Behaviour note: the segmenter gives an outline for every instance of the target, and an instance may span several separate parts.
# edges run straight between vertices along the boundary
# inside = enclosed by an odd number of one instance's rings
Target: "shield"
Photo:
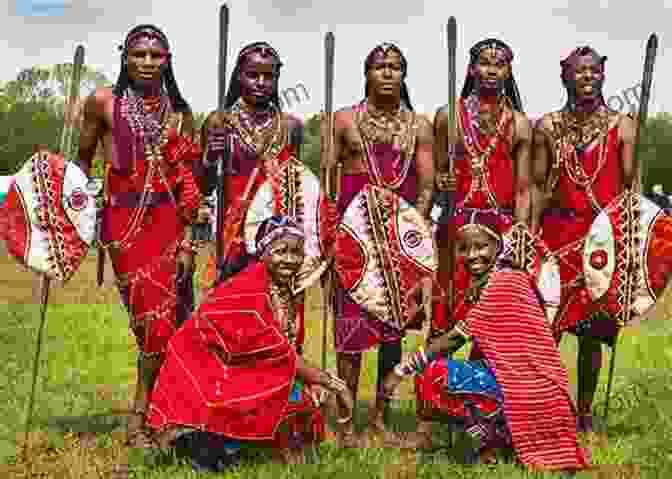
[[[266,218],[276,215],[293,217],[303,228],[305,235],[305,257],[304,262],[296,278],[294,288],[295,294],[309,287],[323,274],[328,264],[322,253],[320,246],[319,211],[321,194],[319,180],[308,168],[293,155],[289,155],[284,159],[272,166],[263,182],[256,191],[246,215],[243,230],[246,252],[251,255],[256,254],[255,237],[259,226]]]
[[[430,225],[412,205],[390,190],[372,185],[366,185],[352,200],[345,212],[336,234],[335,268],[342,284],[355,302],[376,318],[401,331],[412,319],[408,295],[418,284],[434,277],[438,267],[437,252]]]
[[[3,234],[9,253],[21,264],[38,273],[66,283],[77,270],[95,239],[96,212],[95,185],[89,185],[87,177],[75,163],[66,161],[62,156],[43,151],[32,156],[17,173],[3,205]]]
[[[584,242],[583,267],[587,288],[593,301],[605,301],[615,316],[620,326],[624,326],[643,317],[655,304],[667,285],[672,268],[672,218],[654,203],[642,195],[625,191],[597,216]]]
[[[561,287],[560,266],[556,258],[545,243],[540,239],[532,235],[526,226],[520,223],[516,223],[507,231],[503,233],[504,250],[510,251],[514,262],[528,272],[532,277],[541,296],[548,321],[552,324],[559,309],[561,298]]]

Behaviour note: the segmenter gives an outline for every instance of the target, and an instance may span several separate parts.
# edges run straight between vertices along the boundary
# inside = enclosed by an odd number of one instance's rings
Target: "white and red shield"
[[[320,184],[318,178],[301,162],[290,154],[286,159],[273,166],[271,171],[267,172],[267,177],[257,190],[247,212],[243,228],[246,249],[249,255],[255,254],[255,237],[259,226],[266,218],[279,215],[292,217],[299,222],[305,232],[305,258],[304,263],[297,276],[294,288],[296,294],[312,285],[323,273],[328,265],[320,247],[319,211],[320,207]]]
[[[16,258],[21,264],[36,272],[64,282],[68,281],[77,270],[95,239],[96,212],[95,193],[87,185],[87,177],[75,163],[65,161],[62,156],[43,151],[32,156],[17,173],[3,205],[3,234],[9,254]]]
[[[366,185],[353,199],[347,208],[337,230],[336,243],[335,268],[343,286],[355,302],[375,317],[400,331],[413,320],[408,294],[419,284],[434,278],[438,267],[437,253],[430,225],[413,206],[392,191],[372,185]]]
[[[672,271],[672,218],[654,203],[643,196],[632,192],[624,192],[597,216],[584,242],[583,267],[587,288],[593,301],[606,301],[615,314],[621,326],[626,325],[642,317],[651,309],[666,287]]]
[[[503,233],[504,250],[509,250],[516,263],[524,269],[531,275],[542,298],[547,320],[552,324],[560,307],[562,288],[559,263],[545,243],[540,239],[532,235],[524,224],[517,223]]]

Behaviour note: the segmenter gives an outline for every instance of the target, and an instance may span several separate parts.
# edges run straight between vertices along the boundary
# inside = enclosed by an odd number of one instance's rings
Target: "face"
[[[481,87],[487,90],[492,90],[497,89],[500,84],[511,76],[511,66],[504,50],[495,48],[486,48],[481,51],[478,59],[475,65],[473,65],[473,72],[479,80]]]
[[[241,89],[241,95],[248,104],[257,105],[264,105],[269,103],[273,95],[276,91],[279,74],[275,58],[270,55],[263,55],[259,52],[254,52],[248,55],[241,66],[239,78]]]
[[[283,285],[289,285],[293,277],[296,275],[304,261],[304,240],[294,237],[287,237],[289,238],[279,239],[272,243],[268,251],[264,257],[264,262],[274,282]]]
[[[400,97],[401,93],[401,87],[403,74],[401,57],[398,52],[388,49],[385,53],[381,52],[377,52],[372,59],[367,75],[367,79],[369,87],[369,92],[379,96],[393,96]]]
[[[494,264],[497,252],[497,240],[489,234],[481,230],[473,229],[461,232],[458,244],[458,254],[464,257],[465,266],[467,270],[471,275],[480,276],[488,272]]]
[[[575,88],[576,94],[578,98],[592,98],[600,95],[604,79],[604,74],[599,61],[594,55],[588,54],[578,58],[574,66],[571,78]]]
[[[142,83],[149,84],[161,82],[161,67],[167,62],[169,57],[168,53],[161,43],[156,37],[148,36],[141,36],[130,45],[128,52],[128,72],[130,80],[135,83]]]

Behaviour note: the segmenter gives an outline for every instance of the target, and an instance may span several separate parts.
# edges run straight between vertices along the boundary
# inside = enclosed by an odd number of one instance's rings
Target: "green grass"
[[[50,477],[103,477],[87,466],[94,459],[76,459],[68,451],[68,432],[94,433],[97,439],[84,453],[94,456],[111,449],[125,429],[125,418],[118,410],[126,408],[135,382],[135,343],[129,333],[127,316],[119,305],[92,304],[50,306],[46,325],[34,417],[34,430],[38,431],[45,448],[67,457],[80,472]],[[638,465],[642,476],[605,475],[601,477],[672,477],[672,327],[663,320],[627,332],[620,341],[609,425],[608,447],[592,449],[594,462],[601,465]],[[435,454],[407,457],[392,449],[371,449],[340,452],[329,443],[322,446],[316,463],[288,468],[268,463],[267,451],[252,447],[245,450],[243,467],[220,477],[240,478],[339,477],[359,478],[370,477],[482,477],[495,478],[556,477],[526,473],[518,466],[507,464],[494,467],[458,465],[462,444],[459,440],[456,449],[446,449]],[[0,457],[8,464],[15,462],[16,444],[22,437],[25,408],[29,394],[32,363],[39,320],[39,309],[33,305],[0,305]],[[134,460],[134,470],[139,478],[187,478],[198,477],[189,467],[173,462],[149,465]],[[410,399],[410,384],[402,391],[407,399],[396,403],[392,419],[397,430],[412,430],[415,424],[413,403]],[[313,313],[308,320],[309,342],[306,355],[319,363],[321,341],[319,315]],[[361,384],[362,398],[371,398],[375,381],[376,353],[365,354]],[[568,335],[561,347],[573,384],[575,380],[575,339]],[[606,355],[596,407],[600,413],[605,392],[609,356]],[[438,440],[447,441],[446,429],[437,425],[436,433]],[[365,424],[366,410],[362,407],[357,415],[360,428]],[[406,345],[407,350],[414,349],[420,338],[411,336]],[[411,475],[394,475],[404,467],[410,468]],[[334,356],[330,353],[328,365],[335,366]],[[313,292],[309,300],[314,306],[317,296]]]

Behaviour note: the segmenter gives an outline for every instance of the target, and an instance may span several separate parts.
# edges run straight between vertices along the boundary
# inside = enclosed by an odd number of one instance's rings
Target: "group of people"
[[[338,281],[332,298],[338,375],[319,369],[301,356],[305,339],[303,295],[290,286],[304,258],[305,231],[292,215],[273,215],[260,223],[251,255],[240,226],[259,175],[300,148],[301,121],[282,110],[277,89],[282,63],[276,49],[264,42],[254,42],[239,51],[223,110],[210,113],[195,144],[192,112],[177,86],[168,38],[155,26],[141,25],[130,31],[121,49],[121,73],[114,87],[98,89],[86,100],[78,160],[87,176],[99,141],[105,150],[105,204],[102,235],[139,348],[138,383],[128,430],[129,445],[141,447],[194,445],[190,458],[197,467],[215,471],[235,461],[243,440],[270,443],[283,460],[300,460],[303,448],[325,439],[325,404],[335,404],[337,443],[344,448],[362,446],[353,424],[363,352],[379,346],[377,386],[368,426],[389,444],[420,448],[431,446],[431,424],[440,414],[463,418],[466,430],[479,441],[473,458],[486,462],[497,461],[497,450],[514,449],[518,461],[532,468],[574,470],[590,467],[587,453],[579,445],[576,433],[593,430],[592,407],[600,370],[602,342],[609,344],[618,334],[618,323],[607,315],[610,305],[591,301],[582,272],[582,242],[598,213],[624,192],[637,187],[638,171],[633,159],[635,124],[631,117],[609,110],[602,95],[606,58],[589,47],[579,47],[560,63],[561,80],[568,93],[567,104],[532,125],[524,112],[512,69],[513,49],[498,39],[485,39],[472,47],[464,86],[454,106],[457,128],[451,128],[449,104],[438,109],[433,121],[414,111],[406,81],[409,65],[400,48],[387,42],[374,48],[364,61],[364,100],[333,113],[333,129],[322,128],[322,144],[334,145],[322,158],[323,170],[338,171],[338,198],[319,198],[337,222],[357,193],[367,184],[391,190],[409,203],[429,222],[434,205],[446,208],[435,237],[439,265],[430,297],[420,289],[412,293],[416,304],[431,302],[431,326],[426,345],[402,361],[403,331],[369,314]],[[195,245],[190,235],[202,199],[218,188],[217,160],[225,150],[231,159],[222,183],[226,216],[217,233],[225,238],[225,260],[218,264],[216,281],[195,310],[192,282]],[[397,385],[408,376],[416,379],[418,430],[403,439],[386,427],[387,413]],[[559,262],[563,293],[552,317],[529,271],[542,244]],[[578,400],[574,405],[557,345],[565,331],[578,336]],[[452,354],[470,341],[474,344],[467,361],[452,360]],[[515,247],[506,239],[518,231]]]

